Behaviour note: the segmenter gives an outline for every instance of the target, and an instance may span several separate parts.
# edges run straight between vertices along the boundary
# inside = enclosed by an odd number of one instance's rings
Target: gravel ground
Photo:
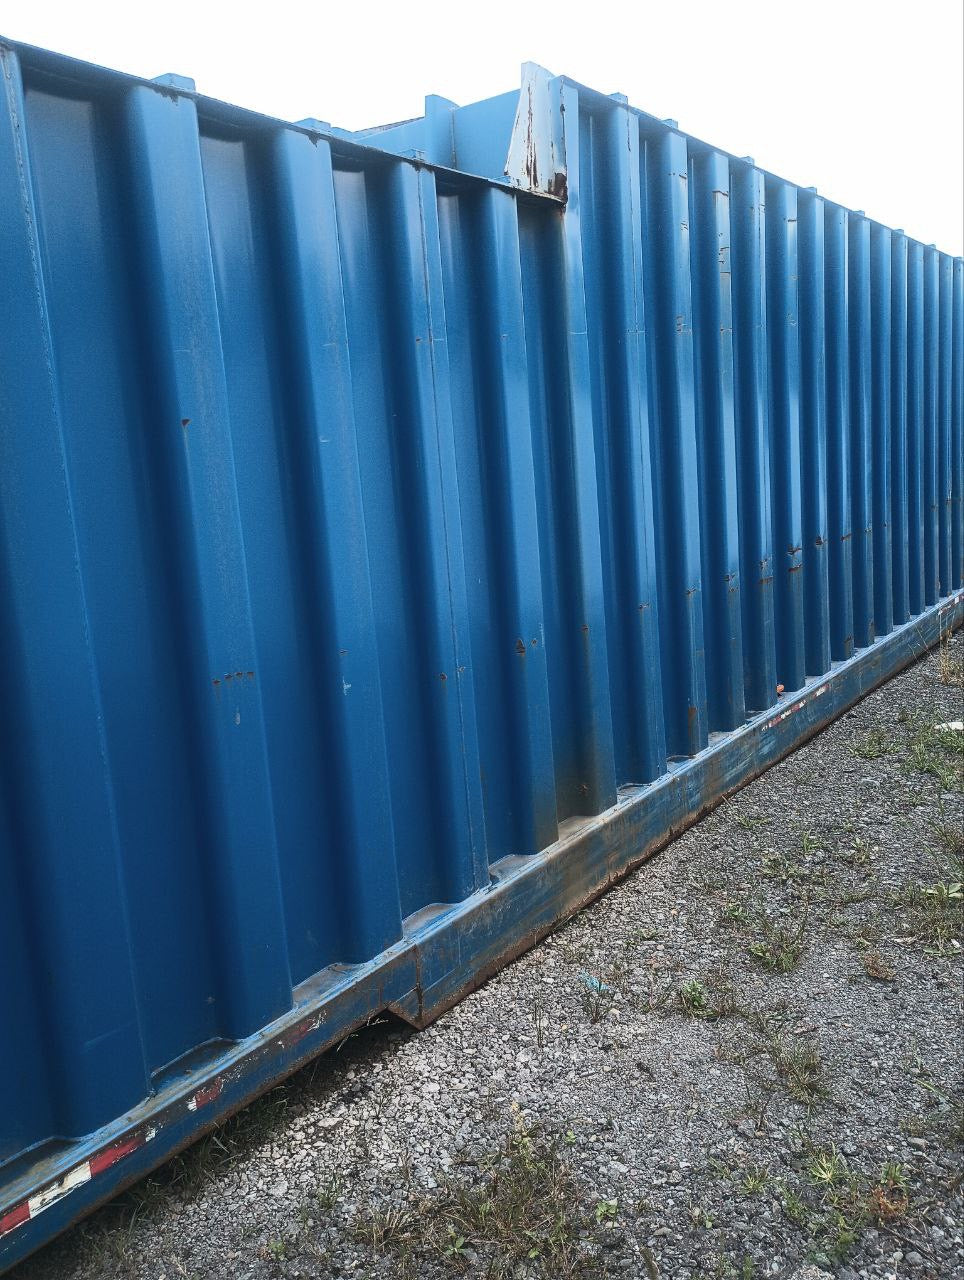
[[[935,1278],[964,1277],[962,1205],[960,862],[963,825],[961,735],[932,727],[962,716],[960,677],[964,636],[879,689],[816,739],[730,800],[619,886],[420,1035],[389,1021],[353,1037],[21,1267],[16,1280],[399,1277],[734,1277]]]

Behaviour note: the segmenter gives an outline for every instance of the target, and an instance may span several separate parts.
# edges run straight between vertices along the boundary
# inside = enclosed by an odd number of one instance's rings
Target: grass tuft
[[[758,912],[754,922],[758,937],[748,945],[748,952],[763,968],[771,972],[785,974],[791,972],[797,965],[804,951],[808,909],[806,905],[797,920],[771,917],[764,912]]]
[[[618,1218],[619,1206],[616,1200],[602,1199],[588,1206],[556,1141],[537,1127],[527,1124],[518,1106],[513,1106],[514,1124],[502,1147],[483,1162],[479,1176],[470,1186],[453,1180],[431,1196],[359,1221],[356,1236],[370,1244],[374,1254],[391,1256],[400,1280],[421,1274],[428,1258],[442,1258],[459,1274],[478,1269],[493,1280],[504,1280],[522,1273],[566,1280],[598,1274],[598,1237]]]
[[[814,1247],[811,1257],[819,1265],[836,1267],[845,1260],[863,1231],[870,1226],[889,1228],[907,1217],[910,1207],[907,1172],[897,1163],[885,1164],[876,1180],[850,1170],[845,1158],[833,1146],[811,1149],[802,1184],[795,1190],[782,1181],[777,1184],[783,1211],[786,1217],[810,1237]]]
[[[684,982],[676,991],[676,1001],[683,1015],[711,1022],[734,1016],[744,1016],[745,1012],[741,1007],[731,984],[724,972],[715,970],[707,976],[705,983],[697,978]]]
[[[938,651],[938,673],[941,683],[948,686],[964,688],[964,660],[955,656],[951,651],[950,636],[945,634],[941,639]]]
[[[770,1039],[766,1046],[766,1051],[785,1090],[792,1099],[810,1107],[830,1094],[821,1053],[817,1045],[804,1043],[790,1044],[783,1037],[777,1036]]]
[[[943,790],[949,792],[964,791],[964,733],[943,727],[939,723],[929,722],[919,727],[910,740],[907,764],[914,771],[935,778]]]
[[[869,760],[876,760],[894,753],[897,749],[897,745],[883,729],[872,729],[850,747],[851,753],[857,757]]]
[[[937,878],[933,882],[908,886],[897,896],[894,903],[900,915],[904,932],[922,943],[926,949],[940,955],[960,954],[964,937],[964,862],[954,841],[942,840],[935,854],[935,869]]]

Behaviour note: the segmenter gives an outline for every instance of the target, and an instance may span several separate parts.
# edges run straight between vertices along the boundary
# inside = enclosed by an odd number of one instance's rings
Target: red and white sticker
[[[195,1093],[188,1101],[187,1106],[188,1110],[195,1112],[218,1098],[222,1092],[223,1082],[219,1079]]]
[[[824,683],[812,692],[784,709],[780,713],[769,720],[763,728],[770,730],[806,706],[808,702],[823,696],[828,691],[829,683]]]
[[[0,1237],[31,1220],[69,1194],[121,1160],[133,1151],[144,1146],[153,1139],[157,1131],[155,1127],[147,1127],[129,1138],[107,1148],[72,1168],[61,1178],[53,1182],[0,1217]]]

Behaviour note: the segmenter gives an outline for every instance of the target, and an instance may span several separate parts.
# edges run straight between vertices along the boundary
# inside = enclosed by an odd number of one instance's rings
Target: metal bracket
[[[553,196],[562,200],[567,198],[567,179],[564,112],[561,97],[561,80],[536,63],[524,63],[522,69],[522,84],[504,172],[511,183],[525,190]]]

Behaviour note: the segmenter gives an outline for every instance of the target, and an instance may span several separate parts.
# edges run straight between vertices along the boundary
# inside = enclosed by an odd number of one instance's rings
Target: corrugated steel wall
[[[573,817],[604,814],[628,785],[652,783],[903,624],[933,611],[962,588],[964,265],[609,99],[554,81],[565,114],[568,203],[462,173],[505,155],[516,95],[413,123],[430,164],[200,100],[179,82],[145,83],[5,45],[0,160],[0,326],[0,1028],[0,1177],[34,1192],[69,1145],[290,1011],[321,970],[371,961],[433,913],[487,888],[495,862],[548,849]],[[391,129],[362,141],[399,145]]]

